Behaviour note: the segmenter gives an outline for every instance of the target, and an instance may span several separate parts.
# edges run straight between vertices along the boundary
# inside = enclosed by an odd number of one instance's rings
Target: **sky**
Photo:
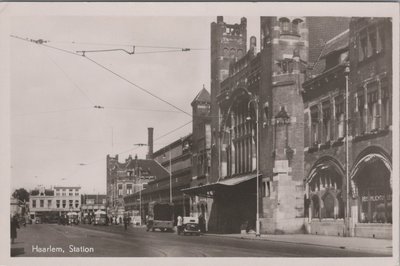
[[[12,191],[20,187],[31,189],[39,185],[48,187],[56,185],[81,185],[83,193],[106,193],[106,154],[119,154],[121,162],[130,155],[145,158],[147,147],[136,147],[135,143],[147,143],[147,127],[154,127],[155,151],[179,138],[191,133],[191,117],[141,90],[85,58],[14,38],[10,38],[10,63],[11,183]],[[131,45],[135,45],[135,55],[130,55],[123,51],[85,53],[92,59],[133,83],[185,111],[191,113],[191,102],[203,86],[210,91],[210,24],[217,17],[145,17],[123,16],[17,16],[10,20],[10,34],[24,38],[46,40],[48,45],[73,52],[85,50],[114,49],[132,50]],[[248,36],[255,35],[258,40],[259,17],[248,17]],[[171,49],[142,47],[144,46],[192,48],[187,52],[163,52]],[[240,17],[224,17],[227,23],[240,23]],[[103,110],[92,107],[96,105],[103,106]],[[170,131],[175,131],[167,136],[161,137]]]

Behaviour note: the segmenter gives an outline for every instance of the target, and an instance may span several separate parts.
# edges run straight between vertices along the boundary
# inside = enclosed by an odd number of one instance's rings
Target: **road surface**
[[[39,257],[67,257],[71,256],[92,257],[349,257],[380,256],[365,252],[354,251],[331,247],[258,240],[238,239],[226,237],[205,235],[199,236],[184,236],[166,232],[146,232],[145,228],[137,228],[131,227],[125,232],[123,226],[95,226],[91,225],[65,226],[54,224],[34,224],[23,227],[19,230],[16,244],[12,245],[12,256]]]

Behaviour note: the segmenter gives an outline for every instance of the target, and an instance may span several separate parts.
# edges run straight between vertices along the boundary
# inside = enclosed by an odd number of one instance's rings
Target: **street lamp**
[[[258,96],[255,95],[249,100],[248,105],[248,109],[250,109],[250,106],[252,102],[254,105],[256,116],[256,122],[255,120],[256,128],[256,199],[256,236],[260,237],[260,231],[259,210],[259,126],[258,128],[259,122],[259,100]],[[251,120],[251,116],[247,116],[246,120]]]
[[[345,162],[346,170],[345,168],[346,176],[346,230],[346,234],[349,238],[350,234],[350,193],[349,166],[349,133],[348,135],[349,127],[349,101],[348,97],[349,91],[349,76],[350,70],[349,66],[346,66],[344,71],[345,79],[345,134],[345,156],[346,154]]]

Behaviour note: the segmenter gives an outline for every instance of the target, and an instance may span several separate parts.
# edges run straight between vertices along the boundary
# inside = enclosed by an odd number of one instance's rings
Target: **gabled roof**
[[[317,61],[313,67],[311,71],[311,76],[316,76],[324,72],[325,71],[326,63],[325,61],[326,57],[335,52],[337,52],[348,49],[349,43],[349,30],[347,30],[337,35],[328,41],[326,42]]]
[[[210,93],[203,87],[204,88],[200,91],[192,102],[191,104],[192,106],[197,102],[210,103],[211,99]]]
[[[134,169],[138,168],[142,171],[147,172],[149,173],[145,176],[153,176],[157,179],[162,178],[169,175],[168,171],[154,160],[142,159],[134,159],[125,164],[126,169]]]

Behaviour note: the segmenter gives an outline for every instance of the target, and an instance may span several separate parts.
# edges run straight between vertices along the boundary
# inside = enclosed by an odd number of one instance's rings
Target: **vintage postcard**
[[[2,229],[3,259],[5,265],[71,263],[78,257],[86,264],[201,264],[246,264],[285,263],[398,265],[399,179],[399,134],[398,48],[399,28],[398,5],[390,3],[58,3],[0,3],[1,50],[3,55],[2,132],[5,182],[2,188],[7,219]]]

